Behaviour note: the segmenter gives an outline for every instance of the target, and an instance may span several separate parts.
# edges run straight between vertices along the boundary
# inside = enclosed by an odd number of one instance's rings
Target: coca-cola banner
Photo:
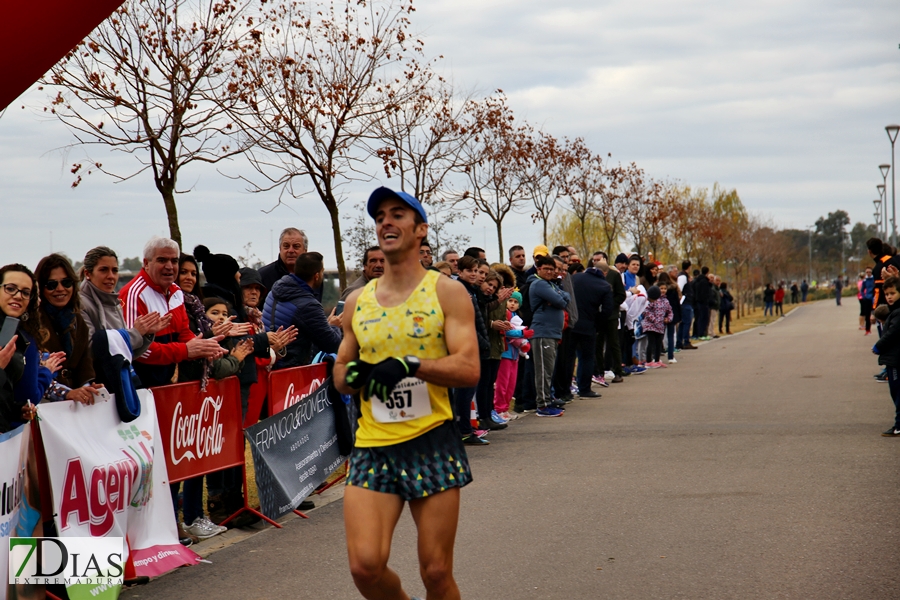
[[[327,377],[326,363],[317,363],[311,365],[272,371],[269,376],[269,397],[270,415],[274,415],[294,405],[317,390]]]
[[[335,471],[346,459],[339,451],[335,422],[335,410],[346,410],[340,396],[326,380],[311,394],[285,410],[246,429],[244,433],[251,446],[262,514],[272,519],[277,519],[294,509]]]
[[[155,400],[169,477],[173,483],[230,467],[242,465],[244,461],[240,388],[237,378],[231,377],[219,381],[209,380],[206,391],[201,391],[199,382],[193,382],[152,388],[151,392]]]
[[[194,564],[199,557],[179,543],[173,507],[164,462],[158,459],[164,452],[153,397],[147,390],[140,390],[141,412],[139,417],[129,423],[121,422],[114,400],[85,405],[72,401],[38,404],[39,427],[48,467],[54,515],[59,537],[127,537],[133,562],[137,575],[156,576],[183,565]]]

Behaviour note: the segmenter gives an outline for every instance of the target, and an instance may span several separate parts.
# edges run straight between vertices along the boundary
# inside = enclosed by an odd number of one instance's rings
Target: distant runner
[[[466,453],[454,423],[447,388],[476,386],[480,376],[479,357],[472,302],[461,284],[434,271],[425,271],[420,262],[420,247],[428,232],[427,217],[422,205],[411,195],[380,187],[371,194],[366,211],[375,219],[377,240],[387,260],[384,275],[351,294],[346,301],[343,339],[334,370],[334,382],[341,393],[360,393],[361,415],[348,475],[343,506],[350,568],[357,587],[366,599],[409,600],[397,574],[387,566],[394,529],[407,500],[418,531],[419,568],[430,600],[461,598],[453,576],[453,556],[461,488],[472,480]]]

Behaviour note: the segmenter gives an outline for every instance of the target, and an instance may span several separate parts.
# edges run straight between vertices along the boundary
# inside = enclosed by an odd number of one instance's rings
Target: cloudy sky
[[[752,3],[723,0],[538,1],[534,0],[429,0],[419,2],[412,24],[425,40],[427,54],[445,56],[441,69],[459,87],[484,93],[503,88],[517,114],[557,136],[584,137],[592,148],[623,162],[637,161],[652,177],[677,179],[701,188],[716,182],[737,190],[749,210],[771,217],[779,226],[802,228],[829,211],[845,209],[854,221],[872,222],[879,163],[890,162],[890,145],[883,126],[900,121],[900,8],[895,0],[855,3],[833,0],[763,0]],[[167,234],[164,208],[148,174],[122,185],[95,173],[73,191],[68,167],[84,150],[59,151],[73,139],[63,126],[39,113],[43,93],[32,90],[15,102],[0,120],[0,179],[3,183],[3,262],[20,261],[32,266],[51,249],[79,259],[92,245],[107,244],[124,256],[137,256],[149,234]],[[183,170],[181,180],[192,192],[180,197],[181,226],[187,249],[203,242],[216,252],[244,255],[246,243],[263,261],[272,259],[271,233],[291,224],[309,232],[312,249],[322,251],[331,266],[335,260],[327,211],[314,199],[295,200],[267,215],[261,211],[275,204],[275,195],[252,195],[211,168]],[[506,242],[530,246],[540,242],[540,231],[526,215],[513,215],[504,230]],[[496,241],[491,222],[482,217],[458,227],[496,258]],[[366,195],[371,184],[349,189],[345,210]],[[94,148],[90,156],[108,165],[129,163]],[[236,163],[219,169],[242,169]]]

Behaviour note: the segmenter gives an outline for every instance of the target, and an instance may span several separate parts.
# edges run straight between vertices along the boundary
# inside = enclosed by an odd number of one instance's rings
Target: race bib
[[[376,422],[385,423],[407,421],[430,415],[432,411],[428,390],[426,382],[414,377],[407,377],[395,386],[389,398],[383,401],[376,396],[370,399],[372,415]]]

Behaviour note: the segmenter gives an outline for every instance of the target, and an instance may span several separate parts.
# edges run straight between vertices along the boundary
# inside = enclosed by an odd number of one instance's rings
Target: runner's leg
[[[451,488],[427,498],[410,501],[410,510],[418,529],[418,550],[421,576],[427,591],[426,600],[459,600],[460,593],[453,576],[453,552],[458,521],[460,494],[459,488]]]
[[[408,596],[403,590],[399,576],[387,566],[391,548],[392,535],[403,509],[404,502],[399,496],[382,493],[353,486],[346,486],[344,497],[344,518],[350,567],[354,582],[362,595],[369,600],[409,600]]]

